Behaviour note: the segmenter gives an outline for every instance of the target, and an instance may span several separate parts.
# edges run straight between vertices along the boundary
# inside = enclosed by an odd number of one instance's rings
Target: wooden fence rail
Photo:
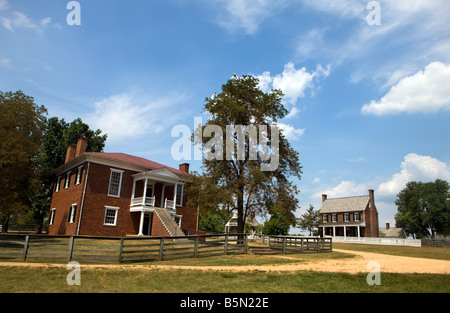
[[[17,235],[1,234],[0,239],[0,260],[7,259],[42,261],[81,261],[90,263],[97,262],[105,263],[112,262],[138,262],[179,258],[208,256],[235,253],[247,253],[248,249],[247,234],[239,234],[197,235],[178,237],[109,237],[75,236],[27,235]]]
[[[313,237],[291,236],[269,236],[268,241],[268,245],[270,249],[276,250],[280,250],[283,254],[288,253],[301,253],[314,252],[319,253],[332,251],[332,239],[328,237]]]

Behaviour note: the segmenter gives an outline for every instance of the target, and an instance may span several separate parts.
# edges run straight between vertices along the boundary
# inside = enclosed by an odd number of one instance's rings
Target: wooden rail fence
[[[247,234],[241,234],[197,235],[177,237],[109,237],[75,236],[27,235],[17,235],[1,234],[0,239],[0,260],[49,261],[81,261],[89,263],[102,262],[100,263],[117,262],[121,263],[128,262],[139,262],[191,257],[198,257],[236,253],[247,253],[248,249]]]
[[[303,253],[314,252],[319,253],[332,251],[332,239],[328,237],[313,237],[291,236],[269,236],[268,241],[268,246],[272,249],[281,251],[283,254],[288,253]]]

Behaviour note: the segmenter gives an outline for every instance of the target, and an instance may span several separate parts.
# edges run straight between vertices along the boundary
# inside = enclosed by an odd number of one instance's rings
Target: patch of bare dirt
[[[381,268],[381,272],[402,273],[422,273],[445,274],[450,274],[450,261],[389,255],[384,254],[334,249],[334,251],[356,255],[356,257],[352,258],[317,260],[306,262],[286,264],[272,265],[230,266],[183,266],[159,265],[82,265],[82,268],[98,268],[145,269],[150,270],[154,269],[165,270],[179,269],[184,270],[223,271],[234,271],[238,272],[242,271],[246,272],[250,271],[281,272],[303,271],[308,270],[324,272],[343,272],[352,274],[369,272],[373,268],[367,268],[369,262],[374,261],[378,262]],[[0,262],[0,266],[54,267],[61,268],[66,268],[65,264],[22,263],[6,262]],[[280,256],[274,255],[273,257],[290,258],[287,256]]]

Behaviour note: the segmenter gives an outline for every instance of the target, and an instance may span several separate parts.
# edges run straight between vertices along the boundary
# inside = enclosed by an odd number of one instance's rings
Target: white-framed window
[[[77,185],[81,183],[82,179],[83,170],[83,166],[79,166],[81,167],[78,167],[75,183],[75,185]]]
[[[110,179],[109,183],[108,196],[119,197],[120,197],[121,185],[123,173],[123,170],[121,170],[111,169]]]
[[[360,221],[361,219],[360,212],[355,212],[354,215],[354,221]]]
[[[49,224],[49,225],[53,225],[54,220],[55,216],[55,212],[56,210],[54,207],[51,211],[50,215]]]
[[[71,175],[71,171],[69,171],[66,175],[65,183],[64,187],[65,189],[69,188]]]
[[[69,213],[68,222],[70,223],[74,223],[75,221],[77,206],[77,204],[72,204],[70,208]]]
[[[115,207],[105,206],[105,210],[104,225],[112,226],[116,226],[117,221],[117,217],[119,208],[117,207]]]
[[[337,222],[337,214],[332,214],[332,222]]]
[[[57,178],[55,190],[55,192],[59,192],[61,183],[61,176],[57,177]]]
[[[323,214],[322,218],[322,222],[324,223],[328,223],[328,215],[327,214]]]
[[[178,206],[182,206],[183,200],[183,191],[184,185],[182,184],[177,184],[176,202],[177,207]]]
[[[344,213],[344,222],[349,222],[350,220],[350,218],[349,213]]]

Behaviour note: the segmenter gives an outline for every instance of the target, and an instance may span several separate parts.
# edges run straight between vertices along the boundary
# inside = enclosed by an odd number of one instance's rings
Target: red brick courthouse
[[[197,231],[198,210],[185,207],[186,199],[183,193],[186,182],[186,176],[189,172],[189,163],[179,164],[179,170],[143,158],[121,153],[94,153],[86,152],[87,138],[79,138],[77,145],[72,145],[67,148],[65,163],[55,170],[56,178],[49,217],[48,234],[112,236],[142,235],[161,236],[179,236]]]

